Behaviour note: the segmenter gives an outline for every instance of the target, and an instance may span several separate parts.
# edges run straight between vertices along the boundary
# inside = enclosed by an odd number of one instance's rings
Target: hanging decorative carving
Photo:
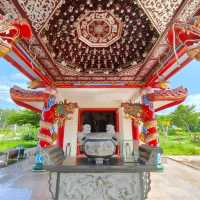
[[[195,59],[199,61],[200,61],[200,46],[198,46],[194,48],[188,50],[187,53],[190,58]]]
[[[169,46],[170,44],[175,50],[176,46],[180,45],[184,46],[187,50],[187,53],[190,58],[200,60],[200,16],[195,16],[188,22],[175,22],[171,28],[169,30],[167,36]],[[174,52],[176,56],[176,51],[174,51]]]

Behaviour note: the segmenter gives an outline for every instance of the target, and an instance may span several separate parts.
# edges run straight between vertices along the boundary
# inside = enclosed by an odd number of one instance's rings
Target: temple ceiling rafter
[[[29,42],[22,40],[18,43],[19,49],[23,49],[34,61],[43,74],[54,82],[61,83],[116,83],[137,84],[145,84],[152,74],[163,66],[159,62],[168,59],[170,52],[173,53],[172,48],[166,43],[166,32],[167,28],[174,20],[189,21],[200,7],[200,0],[168,0],[164,1],[158,0],[101,0],[97,1],[93,0],[27,0],[2,0],[0,3],[0,13],[14,17],[24,18],[31,24],[33,31],[33,38]]]

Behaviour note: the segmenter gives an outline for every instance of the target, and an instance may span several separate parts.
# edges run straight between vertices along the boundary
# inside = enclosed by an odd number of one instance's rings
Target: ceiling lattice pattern
[[[19,3],[23,9],[24,9],[32,23],[32,27],[33,26],[35,30],[40,30],[46,21],[52,13],[57,6],[59,6],[59,2],[60,3],[62,2],[59,0],[33,0],[35,1],[29,0],[18,0]]]
[[[109,46],[118,40],[121,36],[123,23],[110,12],[108,11],[96,10],[98,11],[87,11],[85,15],[83,15],[77,23],[77,30],[78,38],[83,42],[90,47],[107,47]]]
[[[119,72],[128,67],[139,64],[144,61],[149,51],[153,46],[160,35],[153,26],[144,11],[134,2],[129,0],[125,1],[118,0],[112,1],[103,1],[89,0],[85,1],[81,0],[66,0],[64,4],[57,10],[51,18],[48,24],[44,29],[42,33],[42,37],[45,42],[55,61],[63,66],[69,66],[78,72],[94,74],[99,73],[109,74]],[[80,20],[83,15],[89,16],[88,12],[96,12],[100,11],[106,13],[108,10],[113,19],[119,19],[112,23],[114,24],[108,26],[105,22],[109,16],[108,13],[101,22],[103,24],[98,27],[108,29],[113,28],[116,22],[121,26],[122,32],[121,34],[117,35],[117,40],[112,44],[107,47],[99,47],[97,43],[92,47],[81,40],[79,38],[77,31],[77,26]],[[110,42],[109,34],[105,34],[104,39]],[[92,31],[92,23],[87,31]],[[87,23],[92,20],[89,19],[84,22]]]
[[[18,45],[22,47],[34,60],[40,70],[47,76],[51,77],[54,81],[63,83],[72,83],[91,82],[98,83],[103,82],[134,83],[144,83],[155,70],[158,65],[158,60],[165,55],[170,49],[166,42],[165,37],[160,37],[175,14],[178,9],[180,11],[176,17],[177,20],[185,21],[190,20],[192,15],[200,8],[200,0],[189,0],[185,1],[181,0],[114,0],[15,0],[0,0],[0,13],[6,14],[13,18],[20,17],[26,18],[31,23],[34,32],[32,41],[19,41]],[[86,24],[82,27],[79,23],[87,17],[88,13],[94,13],[95,17],[85,20]],[[105,16],[100,19],[96,19],[99,13]],[[109,12],[112,16],[109,21]],[[111,30],[117,30],[112,32]]]
[[[144,9],[151,19],[159,32],[163,32],[178,8],[183,0],[144,0],[137,0]]]

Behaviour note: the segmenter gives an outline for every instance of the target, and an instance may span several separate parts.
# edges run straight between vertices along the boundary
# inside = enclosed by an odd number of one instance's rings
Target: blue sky
[[[170,80],[170,84],[172,88],[178,87],[179,86],[183,86],[189,89],[189,95],[187,99],[184,103],[190,105],[196,105],[196,109],[200,112],[200,62],[194,61],[188,65],[188,66],[183,69],[172,78]],[[27,83],[29,80],[14,67],[7,62],[2,58],[0,58],[0,108],[10,108],[19,109],[19,107],[15,105],[12,101],[9,96],[9,88],[13,86],[13,85],[17,85],[26,89]],[[174,108],[171,108],[161,112],[163,114],[171,112]]]
[[[27,78],[14,67],[2,58],[0,58],[0,108],[8,108],[19,109],[19,107],[15,105],[15,103],[10,99],[9,92],[10,87],[11,87],[14,85],[16,85],[26,88],[27,82],[29,81],[28,78]]]

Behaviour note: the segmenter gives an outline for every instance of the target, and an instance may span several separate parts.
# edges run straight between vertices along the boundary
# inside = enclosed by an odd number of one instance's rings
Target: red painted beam
[[[183,63],[181,63],[179,67],[178,67],[170,73],[165,77],[165,80],[167,80],[177,73],[179,71],[188,64],[192,61],[192,59],[188,57]]]
[[[43,80],[46,85],[52,85],[52,81],[43,74],[41,72],[34,64],[31,64],[29,60],[25,57],[21,51],[22,50],[20,50],[15,46],[14,45],[12,49],[13,51],[26,65],[34,72]]]
[[[183,100],[175,101],[167,104],[156,109],[155,108],[155,112],[158,112],[165,109],[175,106],[183,102],[185,99]]]
[[[56,65],[54,63],[49,52],[48,51],[46,46],[45,48],[45,46],[41,40],[40,36],[38,34],[32,26],[32,30],[33,34],[36,38],[39,43],[39,44],[43,50],[44,50],[46,54],[48,59],[50,60],[54,67],[58,72],[61,78],[63,78],[63,77],[60,71]],[[27,21],[31,26],[32,22],[29,18],[29,17],[25,11],[19,3],[18,1],[14,0],[12,0],[12,2],[23,18],[27,20]],[[57,6],[56,4],[56,6],[55,9]]]
[[[16,104],[20,106],[28,109],[33,111],[34,112],[41,112],[41,110],[34,107],[30,105],[23,102],[15,101],[12,99]]]
[[[152,86],[158,77],[160,76],[169,69],[170,69],[170,67],[177,62],[175,54],[166,64],[157,74],[154,73],[147,82],[146,84],[147,88],[148,86]],[[186,51],[186,47],[182,47],[177,53],[177,55],[179,58],[184,55]]]
[[[122,85],[105,85],[107,84],[103,85],[79,85],[69,84],[61,83],[57,83],[56,86],[58,88],[143,88],[144,86],[144,84],[138,84]]]
[[[39,58],[37,60],[38,62],[44,69],[51,78],[53,81],[54,78],[52,74],[46,66],[45,66],[41,60],[43,59]],[[25,51],[28,55],[28,51],[27,53],[26,50],[21,47],[20,49],[20,47],[16,45],[16,46],[28,60],[29,60],[28,56],[24,53]],[[26,42],[28,42],[27,40]]]
[[[24,69],[21,65],[11,58],[9,55],[5,55],[4,58],[6,60],[19,70],[19,71],[31,80],[32,80],[36,79],[25,70]]]

